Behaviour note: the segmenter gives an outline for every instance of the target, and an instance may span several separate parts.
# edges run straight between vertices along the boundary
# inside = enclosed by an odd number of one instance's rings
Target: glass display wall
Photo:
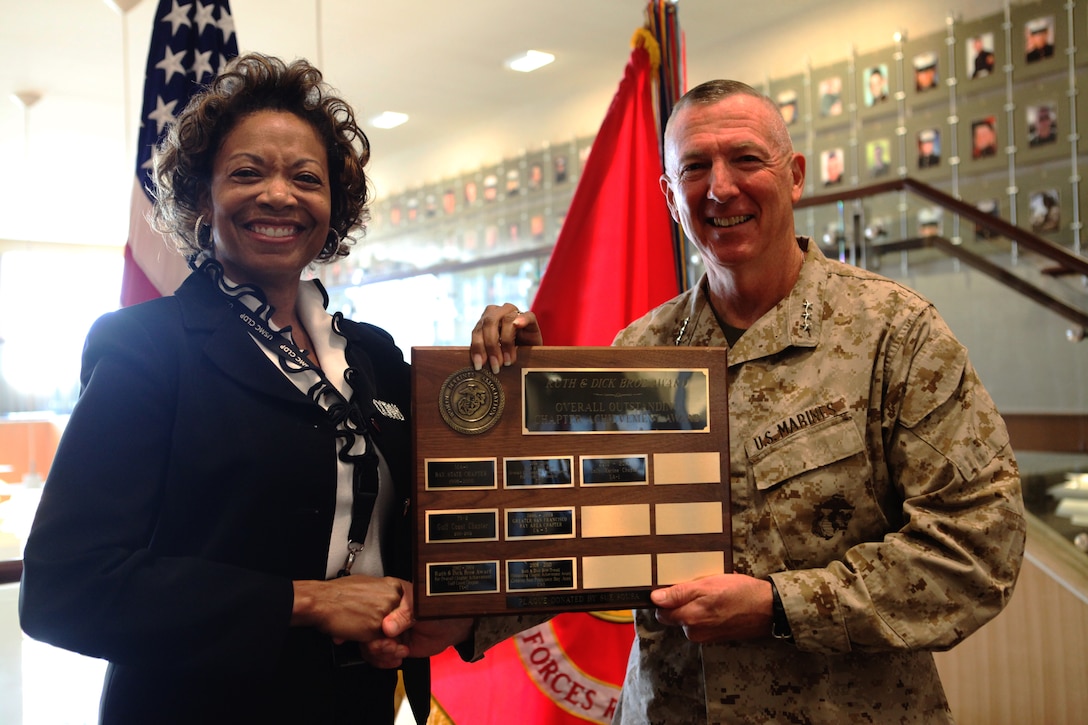
[[[332,308],[395,332],[396,341],[406,351],[416,345],[466,345],[480,312],[489,304],[511,302],[528,309],[571,200],[592,139],[584,138],[554,145],[375,202],[367,231],[346,259],[316,271],[329,291]]]

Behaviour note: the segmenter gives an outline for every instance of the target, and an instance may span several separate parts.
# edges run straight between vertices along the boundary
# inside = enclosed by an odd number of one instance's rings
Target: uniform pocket
[[[754,443],[746,446],[752,483],[759,492],[781,537],[792,568],[819,567],[838,557],[854,544],[881,538],[888,525],[875,496],[871,464],[860,431],[848,415],[839,415],[801,429],[758,451],[752,450]]]

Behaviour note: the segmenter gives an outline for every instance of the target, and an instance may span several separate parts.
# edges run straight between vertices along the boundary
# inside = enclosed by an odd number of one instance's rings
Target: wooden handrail
[[[1010,239],[1025,248],[1058,264],[1061,271],[1088,276],[1088,259],[1071,252],[1064,247],[1016,226],[1000,218],[984,212],[929,185],[909,177],[899,179],[802,198],[793,208],[800,209],[860,199],[896,191],[910,191],[956,214],[973,222],[978,226]]]
[[[1069,305],[983,256],[976,253],[941,236],[918,237],[872,245],[867,248],[869,254],[882,255],[930,247],[939,249],[949,256],[957,259],[998,281],[1088,331],[1088,313]]]
[[[23,563],[21,559],[13,560],[0,560],[0,585],[19,582],[21,578],[23,567]]]

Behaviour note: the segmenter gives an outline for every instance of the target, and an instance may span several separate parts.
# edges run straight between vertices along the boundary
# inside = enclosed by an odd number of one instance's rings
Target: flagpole
[[[315,23],[316,41],[316,60],[315,64],[320,70],[325,71],[323,56],[323,23],[322,0],[315,0],[315,11],[316,19]]]
[[[138,4],[141,0],[105,0],[106,4],[114,10],[121,18],[122,47],[123,91],[123,101],[125,149],[134,149],[136,144],[132,140],[133,135],[131,124],[132,117],[131,110],[131,100],[129,30],[128,15],[130,10]]]
[[[647,27],[653,35],[659,46],[661,55],[658,71],[657,96],[659,145],[663,164],[665,159],[664,136],[665,126],[676,102],[685,90],[684,53],[678,15],[678,0],[650,0],[646,9]],[[675,264],[675,273],[679,290],[683,291],[689,288],[686,248],[683,232],[675,220],[671,220],[670,225]]]

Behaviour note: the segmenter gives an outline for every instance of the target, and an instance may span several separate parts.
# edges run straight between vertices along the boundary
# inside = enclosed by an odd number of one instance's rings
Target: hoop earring
[[[339,247],[341,238],[335,229],[330,229],[326,241],[322,250],[322,254],[331,258],[335,254]]]
[[[194,226],[195,239],[198,247],[202,249],[211,249],[212,245],[211,232],[211,226],[203,223],[204,215],[200,214],[197,219]],[[206,237],[206,241],[201,238],[201,231],[207,229]]]

